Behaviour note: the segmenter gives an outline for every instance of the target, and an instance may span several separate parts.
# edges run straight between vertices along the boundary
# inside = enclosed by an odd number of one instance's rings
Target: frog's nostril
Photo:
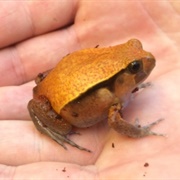
[[[155,58],[151,57],[149,57],[146,59],[150,62],[155,62]]]
[[[150,72],[155,66],[155,58],[151,57],[147,58],[147,71],[149,68]]]
[[[147,62],[150,63],[155,64],[155,60],[156,61],[154,56],[150,53],[149,53],[147,57],[145,58],[147,58]]]

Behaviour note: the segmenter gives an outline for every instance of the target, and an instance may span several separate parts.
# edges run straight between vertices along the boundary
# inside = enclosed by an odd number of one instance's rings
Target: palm
[[[167,22],[163,23],[161,17],[156,12],[160,13],[169,12],[171,8],[167,2],[164,7],[159,3],[142,3],[141,6],[137,3],[128,4],[124,3],[116,3],[105,1],[102,8],[102,4],[86,2],[81,3],[76,13],[76,18],[75,23],[66,29],[48,33],[51,29],[47,29],[53,27],[46,24],[39,32],[41,36],[27,40],[25,37],[24,41],[10,48],[6,46],[15,43],[13,37],[9,37],[0,46],[5,48],[0,51],[1,64],[0,69],[2,73],[0,93],[1,97],[0,133],[1,137],[0,144],[0,158],[2,171],[7,164],[19,167],[15,175],[17,177],[47,177],[51,173],[51,178],[68,177],[76,178],[79,177],[85,177],[90,178],[99,175],[102,179],[106,177],[121,178],[134,177],[139,178],[144,176],[151,177],[173,177],[178,177],[179,173],[176,168],[179,162],[178,155],[180,149],[176,146],[178,138],[179,102],[178,90],[179,80],[178,48],[179,43],[177,35],[172,33],[177,31],[179,27],[173,27]],[[32,95],[33,82],[27,82],[34,78],[38,73],[46,70],[54,66],[62,56],[79,48],[92,47],[98,45],[107,46],[124,42],[133,37],[140,39],[144,45],[144,50],[150,50],[155,56],[157,60],[157,66],[151,75],[148,80],[153,82],[153,86],[144,90],[126,109],[124,113],[124,118],[128,120],[134,120],[137,116],[140,120],[141,124],[146,124],[159,118],[164,118],[166,119],[153,130],[159,132],[166,133],[169,138],[155,137],[149,137],[136,140],[121,136],[114,131],[109,129],[106,123],[99,124],[91,128],[80,130],[81,136],[76,135],[72,135],[71,139],[83,146],[92,150],[93,153],[84,152],[67,145],[67,151],[47,137],[39,133],[35,128],[28,114],[26,106]],[[73,17],[68,17],[70,13],[65,13],[64,15],[67,22],[62,25],[59,21],[60,26],[69,24]],[[171,12],[174,21],[176,21],[177,9]],[[33,10],[33,6],[25,3],[23,4]],[[15,41],[22,40],[20,34]],[[160,173],[159,168],[163,168],[164,174]],[[145,162],[149,163],[149,167],[144,167]],[[14,53],[12,57],[9,51]],[[172,168],[172,162],[176,165]],[[14,169],[14,167],[8,166],[8,168]],[[7,173],[5,177],[12,175]],[[114,142],[115,148],[111,147]],[[1,11],[0,16],[4,16]],[[14,3],[19,7],[18,3]],[[174,23],[178,26],[178,22]],[[14,68],[12,65],[13,60]]]

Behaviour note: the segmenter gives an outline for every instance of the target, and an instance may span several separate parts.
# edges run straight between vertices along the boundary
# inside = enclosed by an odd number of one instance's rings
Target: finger
[[[0,86],[11,85],[18,85],[33,79],[37,76],[38,73],[45,71],[54,67],[61,58],[71,52],[78,48],[76,36],[72,27],[67,29],[54,32],[36,37],[25,41],[15,46],[4,49],[0,51],[0,70],[1,74]]]
[[[32,121],[11,121],[5,120],[0,122],[0,154],[1,154],[0,159],[0,164],[16,165],[25,164],[34,162],[45,161],[58,161],[81,164],[94,163],[102,149],[98,148],[98,143],[100,138],[102,138],[101,134],[105,135],[99,129],[96,133],[97,128],[89,128],[84,131],[79,130],[82,136],[74,135],[70,136],[71,140],[85,147],[90,148],[97,153],[91,153],[84,151],[78,149],[67,144],[67,151],[61,146],[47,136],[37,131]],[[91,135],[93,131],[95,134],[99,133],[98,139],[96,136],[96,141],[93,141],[96,135]],[[93,143],[89,144],[90,140]]]
[[[4,165],[0,165],[1,178],[6,179],[24,179],[28,180],[33,179],[50,179],[54,180],[61,179],[97,179],[97,175],[98,177],[99,175],[97,168],[93,165],[87,166],[82,166],[77,164],[71,163],[73,164],[61,162],[55,162],[51,161],[53,162],[41,162],[31,163],[23,165],[16,167]],[[87,177],[89,178],[84,178]]]
[[[0,18],[1,22],[0,31],[0,48],[13,44],[31,37],[35,36],[66,26],[72,23],[74,18],[76,7],[75,1],[70,1],[63,0],[59,1],[11,1],[7,3],[6,1],[0,1]]]
[[[0,90],[0,112],[1,112],[0,116],[0,120],[6,119],[11,120],[17,120],[30,119],[29,114],[27,109],[27,105],[29,100],[32,99],[32,89],[34,85],[35,87],[35,83],[28,83],[28,84],[20,86],[13,86],[1,87]]]

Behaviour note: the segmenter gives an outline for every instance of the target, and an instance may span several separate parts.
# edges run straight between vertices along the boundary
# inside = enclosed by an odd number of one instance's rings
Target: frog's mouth
[[[143,71],[142,71],[138,73],[137,73],[134,78],[137,85],[138,84],[139,84],[147,78],[149,73],[147,73]]]

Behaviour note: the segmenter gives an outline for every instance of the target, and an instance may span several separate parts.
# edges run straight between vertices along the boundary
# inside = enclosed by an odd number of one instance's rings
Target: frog
[[[159,123],[162,119],[159,119],[145,126],[142,126],[138,123],[133,124],[123,119],[123,111],[131,99],[134,93],[142,87],[146,87],[143,82],[149,75],[154,68],[156,62],[155,58],[151,53],[144,50],[141,42],[137,39],[130,39],[125,43],[107,47],[99,47],[82,49],[69,54],[62,58],[54,68],[44,73],[40,73],[35,80],[36,85],[33,89],[33,98],[29,101],[28,106],[29,113],[36,127],[41,133],[45,134],[54,140],[67,150],[66,143],[81,150],[89,152],[92,151],[77,144],[68,137],[72,134],[75,133],[74,128],[87,128],[97,124],[106,119],[110,128],[114,129],[118,133],[133,138],[139,138],[151,135],[163,136],[163,134],[156,133],[151,130],[153,126]]]

